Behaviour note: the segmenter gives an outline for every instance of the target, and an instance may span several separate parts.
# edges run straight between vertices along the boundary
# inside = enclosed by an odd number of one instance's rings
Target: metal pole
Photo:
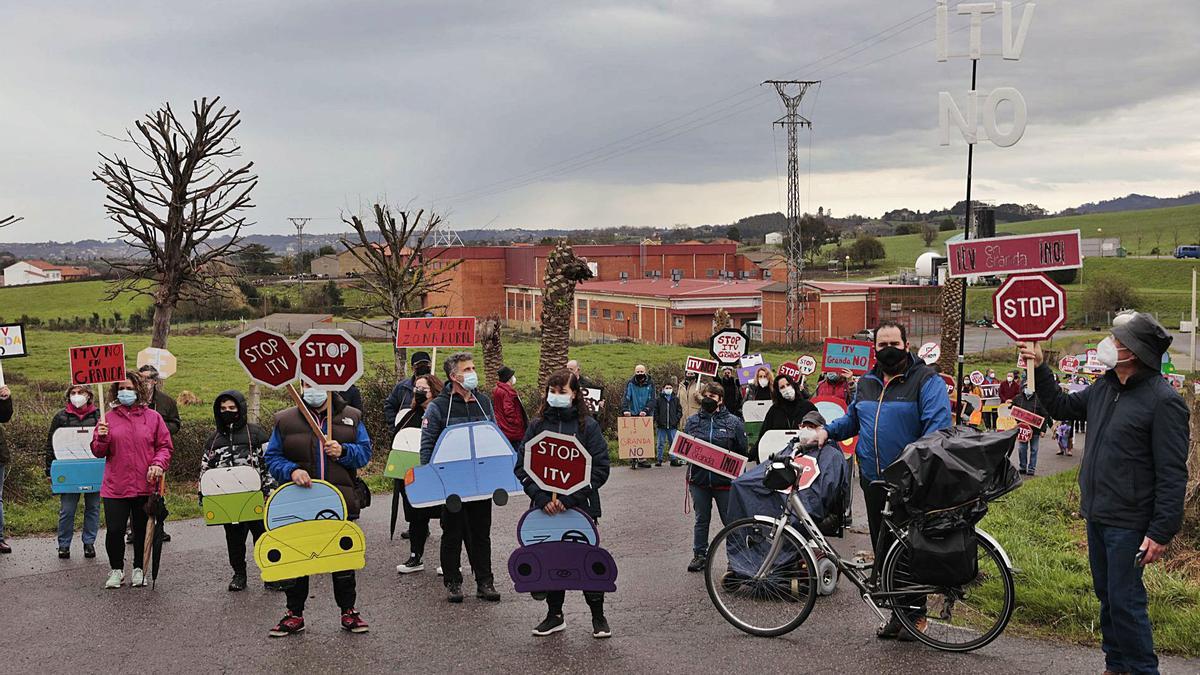
[[[961,401],[965,358],[965,332],[967,297],[968,285],[967,280],[965,276],[963,280],[964,285],[960,308],[960,324],[957,362],[956,395]],[[971,192],[972,184],[973,150],[974,144],[968,144],[968,159],[966,189],[966,203],[964,229],[964,241],[969,240],[972,209]],[[972,59],[971,91],[975,90],[976,86],[977,66],[977,59]]]
[[[1193,267],[1192,274],[1191,305],[1190,357],[1189,364],[1189,370],[1195,373],[1196,337],[1196,324],[1197,318],[1196,314],[1197,296],[1197,270]]]

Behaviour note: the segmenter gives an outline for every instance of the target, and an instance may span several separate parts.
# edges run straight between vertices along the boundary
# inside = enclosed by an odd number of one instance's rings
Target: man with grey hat
[[[1189,410],[1180,396],[1160,374],[1161,360],[1173,340],[1151,314],[1129,312],[1117,316],[1110,335],[1097,346],[1098,358],[1109,370],[1085,390],[1069,394],[1059,390],[1037,344],[1019,343],[1022,356],[1036,364],[1036,394],[1051,417],[1066,420],[1090,420],[1079,478],[1081,513],[1086,521],[1090,565],[1095,593],[1101,604],[1100,623],[1107,672],[1158,673],[1143,581],[1143,566],[1158,561],[1181,526],[1187,473],[1186,460],[1189,435]]]

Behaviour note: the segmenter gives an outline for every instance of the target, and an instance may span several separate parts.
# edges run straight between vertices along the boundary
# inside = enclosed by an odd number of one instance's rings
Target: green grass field
[[[149,297],[126,293],[114,300],[105,300],[107,284],[102,281],[84,281],[78,282],[20,286],[0,288],[0,322],[16,322],[24,315],[46,321],[56,318],[89,317],[95,312],[102,318],[111,318],[116,312],[126,317],[143,309],[151,304]]]

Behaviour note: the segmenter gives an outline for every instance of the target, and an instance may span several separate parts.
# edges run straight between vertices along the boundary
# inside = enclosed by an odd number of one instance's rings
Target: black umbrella
[[[162,546],[165,535],[165,522],[169,514],[165,501],[165,478],[160,478],[155,488],[155,492],[150,495],[145,505],[144,509],[148,517],[143,554],[144,558],[148,556],[150,560],[150,574],[152,582],[152,589],[155,587],[160,565]]]
[[[404,486],[404,482],[400,479],[393,479],[393,488],[391,505],[389,539],[394,540],[397,518]]]

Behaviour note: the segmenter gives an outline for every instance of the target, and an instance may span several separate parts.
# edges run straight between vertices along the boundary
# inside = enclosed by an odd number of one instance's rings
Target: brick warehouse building
[[[940,339],[941,314],[940,295],[935,287],[870,283],[828,282],[804,281],[802,285],[801,341],[818,342],[828,337],[847,337],[863,329],[872,327],[884,320],[894,321],[906,327],[910,341],[918,343],[928,337],[935,340]],[[787,283],[777,282],[762,287],[762,319],[764,342],[778,342],[786,340]]]

